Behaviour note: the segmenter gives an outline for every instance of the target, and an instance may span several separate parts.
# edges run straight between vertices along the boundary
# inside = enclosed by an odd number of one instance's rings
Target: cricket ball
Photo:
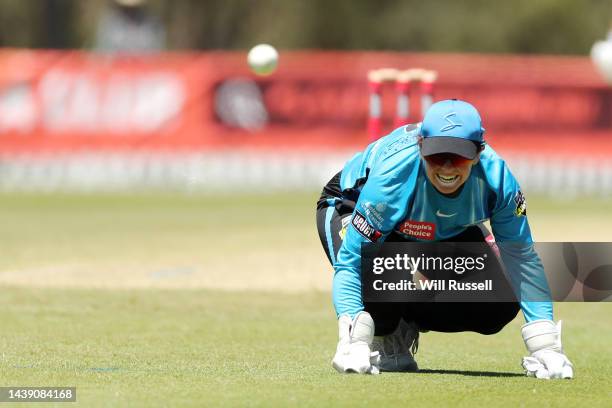
[[[274,47],[268,44],[260,44],[253,47],[249,52],[247,58],[248,64],[253,72],[258,75],[264,76],[272,74],[276,70],[278,63],[278,52]]]
[[[591,57],[594,64],[603,78],[608,84],[612,85],[612,29],[611,29],[608,40],[604,41],[599,41],[594,44],[591,50]]]

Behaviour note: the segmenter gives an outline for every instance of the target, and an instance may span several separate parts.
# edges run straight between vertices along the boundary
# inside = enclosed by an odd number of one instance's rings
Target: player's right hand
[[[338,320],[339,334],[339,340],[335,356],[332,361],[332,365],[339,373],[380,374],[377,365],[379,358],[378,353],[371,353],[370,348],[374,334],[374,323],[372,318],[369,313],[362,311],[352,319],[347,315],[340,316]]]

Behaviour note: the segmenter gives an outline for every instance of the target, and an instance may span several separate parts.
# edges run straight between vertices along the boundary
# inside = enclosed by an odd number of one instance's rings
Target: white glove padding
[[[561,342],[561,336],[562,322],[560,321],[556,324],[550,320],[536,320],[523,325],[521,330],[522,336],[530,356],[523,358],[522,365],[526,372],[527,376],[546,379],[556,378],[573,379],[573,365],[564,354]]]
[[[331,364],[339,373],[380,374],[377,365],[379,358],[378,352],[371,353],[370,348],[374,334],[374,323],[372,318],[368,312],[359,312],[352,321],[348,315],[343,315],[338,319],[339,333],[339,340],[336,352]]]

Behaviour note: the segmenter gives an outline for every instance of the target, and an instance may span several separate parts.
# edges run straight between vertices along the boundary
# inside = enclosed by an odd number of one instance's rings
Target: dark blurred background
[[[0,0],[0,190],[113,190],[178,188],[190,191],[261,189],[318,190],[356,150],[401,124],[419,122],[431,99],[461,98],[474,103],[484,117],[488,141],[508,161],[528,192],[559,196],[590,194],[612,196],[612,0],[431,0],[174,0]],[[373,95],[369,75],[380,68],[436,73],[435,81],[415,80],[399,95],[396,84],[388,82]],[[247,64],[247,50],[259,43],[268,43],[280,50],[278,69],[270,76],[257,75]],[[409,100],[410,110],[398,122],[396,105]],[[382,108],[376,118],[369,102],[380,97]]]
[[[479,0],[439,0],[435,1],[409,0],[312,0],[308,1],[286,0],[150,0],[145,2],[151,14],[158,16],[167,33],[167,48],[172,50],[195,49],[245,49],[258,42],[268,42],[285,49],[340,49],[455,52],[576,54],[588,54],[593,43],[605,34],[612,18],[612,0],[523,0],[501,1]],[[95,42],[97,22],[111,0],[0,0],[0,47],[60,48],[90,48]]]

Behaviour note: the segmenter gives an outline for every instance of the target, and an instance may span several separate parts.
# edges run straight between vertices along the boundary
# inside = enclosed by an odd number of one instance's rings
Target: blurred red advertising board
[[[552,151],[609,155],[612,150],[612,93],[603,82],[586,57],[520,56],[354,52],[281,52],[279,70],[269,77],[256,77],[248,71],[244,52],[165,53],[145,56],[110,56],[78,51],[41,51],[0,49],[0,152],[41,152],[87,150],[211,150],[222,148],[331,150],[363,147],[367,142],[368,90],[366,76],[369,70],[382,67],[410,68],[420,67],[439,71],[434,95],[439,99],[456,97],[470,101],[481,111],[489,139],[496,148],[531,151]],[[395,103],[393,88],[383,91],[383,108],[387,131],[391,125]],[[418,97],[410,119],[416,121],[420,119]]]

